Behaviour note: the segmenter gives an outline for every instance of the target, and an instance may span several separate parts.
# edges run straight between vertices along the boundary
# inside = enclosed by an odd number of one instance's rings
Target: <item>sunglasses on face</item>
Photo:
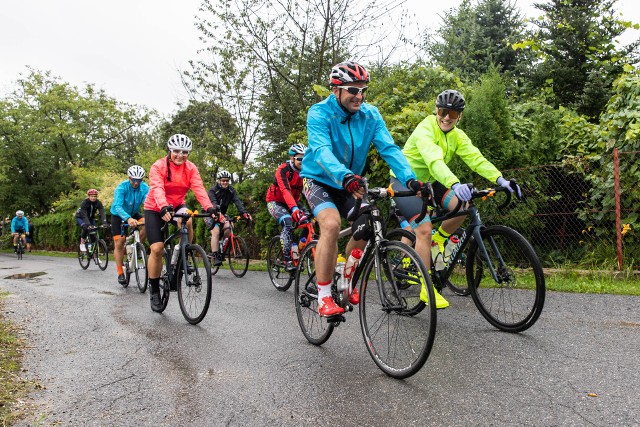
[[[438,108],[438,112],[437,113],[439,116],[445,118],[448,114],[450,119],[455,120],[459,118],[462,112],[450,109]]]
[[[303,157],[295,157],[294,160],[299,161],[299,162],[303,161]]]
[[[345,90],[350,94],[355,96],[360,94],[361,93],[364,95],[368,88],[367,86],[361,87],[362,88],[351,86],[337,86],[337,88]]]
[[[142,179],[135,179],[131,178],[131,182],[134,183],[141,183],[142,181]]]
[[[187,156],[191,153],[189,151],[185,150],[171,150],[173,154]]]

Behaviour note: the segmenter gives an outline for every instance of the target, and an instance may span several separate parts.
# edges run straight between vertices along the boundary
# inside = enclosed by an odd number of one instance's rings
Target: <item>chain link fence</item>
[[[532,243],[545,267],[621,270],[626,269],[640,270],[640,245],[637,226],[640,209],[636,178],[640,171],[637,156],[640,152],[619,152],[615,150],[600,157],[591,159],[576,157],[562,164],[535,166],[528,168],[504,171],[507,176],[516,179],[522,186],[526,202],[512,204],[510,208],[498,211],[495,204],[485,204],[480,207],[484,223],[505,224],[517,229]]]

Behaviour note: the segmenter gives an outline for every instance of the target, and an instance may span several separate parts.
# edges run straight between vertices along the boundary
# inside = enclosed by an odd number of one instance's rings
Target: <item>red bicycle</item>
[[[235,276],[239,278],[244,276],[248,270],[249,258],[249,252],[248,247],[245,241],[242,237],[235,235],[234,230],[234,223],[244,218],[240,216],[230,217],[225,214],[225,219],[229,222],[230,226],[229,236],[223,239],[221,237],[219,250],[221,254],[228,259],[230,269]],[[218,272],[220,266],[213,266],[212,264],[211,271],[212,276]]]
[[[267,259],[267,266],[271,282],[276,289],[284,292],[290,287],[294,279],[296,270],[290,271],[286,271],[286,262],[283,255],[283,245],[279,234],[271,238],[268,248]],[[314,218],[297,224],[294,233],[298,230],[302,230],[297,240],[294,236],[294,243],[292,247],[291,259],[294,263],[297,270],[299,261],[299,255],[307,244],[318,238],[314,226],[316,221]],[[293,249],[297,243],[297,252]]]

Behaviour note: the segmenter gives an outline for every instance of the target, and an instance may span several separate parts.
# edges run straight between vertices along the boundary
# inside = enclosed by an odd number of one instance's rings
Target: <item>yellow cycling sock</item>
[[[433,234],[432,239],[434,241],[438,244],[440,252],[444,252],[444,247],[446,240],[452,235],[444,230],[443,230],[442,226],[440,226],[437,231]]]

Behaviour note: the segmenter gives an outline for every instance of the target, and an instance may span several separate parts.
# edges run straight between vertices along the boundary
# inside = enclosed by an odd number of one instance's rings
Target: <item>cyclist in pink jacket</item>
[[[145,226],[150,247],[150,254],[147,267],[149,276],[151,307],[153,311],[162,311],[159,289],[159,280],[162,267],[162,258],[164,246],[162,228],[165,222],[174,221],[173,212],[185,212],[187,208],[184,203],[185,197],[189,189],[193,191],[198,201],[206,211],[213,216],[215,212],[207,193],[196,165],[186,159],[192,150],[192,142],[186,135],[180,134],[172,135],[167,143],[168,155],[158,160],[151,166],[149,174],[149,190],[144,205]],[[193,241],[193,228],[191,218],[186,223],[189,231],[189,240]],[[181,220],[177,219],[175,223]]]

